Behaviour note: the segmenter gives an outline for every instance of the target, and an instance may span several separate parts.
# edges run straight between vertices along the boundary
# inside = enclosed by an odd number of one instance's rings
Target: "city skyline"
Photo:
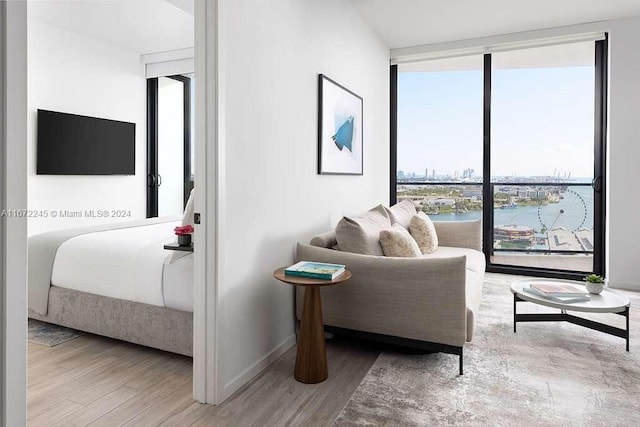
[[[405,170],[398,170],[396,175],[398,180],[405,179],[417,179],[424,178],[428,180],[432,180],[436,178],[445,178],[448,180],[459,180],[462,182],[466,180],[481,181],[484,176],[476,174],[474,169],[468,168],[461,171],[455,170],[453,174],[449,173],[440,174],[434,169],[425,168],[422,174],[418,172]],[[551,178],[563,181],[568,180],[574,181],[591,180],[591,177],[586,177],[574,176],[571,172],[557,171],[553,171],[552,175],[492,175],[492,179],[501,178],[518,178],[522,179],[531,178],[543,178],[547,180]]]

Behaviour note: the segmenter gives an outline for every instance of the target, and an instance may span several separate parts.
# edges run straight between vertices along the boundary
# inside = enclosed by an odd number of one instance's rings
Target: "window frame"
[[[604,276],[606,272],[605,264],[606,252],[606,183],[607,132],[608,35],[605,33],[605,38],[594,42],[595,46],[594,148],[594,178],[591,184],[594,190],[594,234],[593,273]],[[500,273],[577,280],[581,280],[584,276],[583,272],[536,267],[526,267],[491,263],[493,248],[493,184],[491,180],[491,137],[492,53],[487,53],[483,59],[483,177],[482,181],[483,201],[482,221],[483,235],[482,247],[486,260],[486,271]],[[397,203],[397,155],[398,143],[397,138],[398,116],[398,65],[390,65],[390,194],[389,201],[391,205]]]
[[[147,218],[157,217],[159,200],[158,159],[158,97],[159,91],[158,82],[159,77],[147,78],[147,178],[146,183],[147,195],[146,199],[147,213]],[[191,124],[191,92],[192,78],[182,75],[173,75],[171,76],[161,76],[181,82],[183,86],[183,127],[184,131],[183,140],[183,205],[185,207],[194,184],[191,177]]]

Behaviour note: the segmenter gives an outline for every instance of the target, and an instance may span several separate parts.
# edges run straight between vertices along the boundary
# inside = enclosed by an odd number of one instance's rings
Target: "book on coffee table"
[[[567,304],[572,303],[586,301],[590,300],[589,294],[584,292],[580,294],[568,295],[563,295],[545,294],[534,288],[532,283],[529,287],[525,286],[523,288],[524,291],[530,293],[534,295],[543,297],[555,302],[563,303]]]
[[[589,295],[584,288],[569,284],[557,283],[531,283],[530,286],[531,290],[538,293],[543,296],[569,297]]]

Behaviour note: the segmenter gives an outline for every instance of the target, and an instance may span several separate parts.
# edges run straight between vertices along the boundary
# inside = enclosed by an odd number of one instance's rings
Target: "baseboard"
[[[635,284],[631,283],[610,282],[609,285],[610,288],[615,290],[616,289],[624,290],[633,291],[637,292],[640,291],[640,285],[636,283]]]
[[[220,396],[220,404],[227,399],[244,385],[250,381],[279,358],[287,351],[296,344],[296,334],[292,334],[275,348],[225,385],[222,391],[222,396]]]

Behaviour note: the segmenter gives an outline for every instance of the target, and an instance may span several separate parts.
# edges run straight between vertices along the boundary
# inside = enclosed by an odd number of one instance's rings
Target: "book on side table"
[[[284,275],[289,276],[294,276],[328,280],[333,280],[345,271],[345,265],[305,261],[301,261],[285,269]]]

